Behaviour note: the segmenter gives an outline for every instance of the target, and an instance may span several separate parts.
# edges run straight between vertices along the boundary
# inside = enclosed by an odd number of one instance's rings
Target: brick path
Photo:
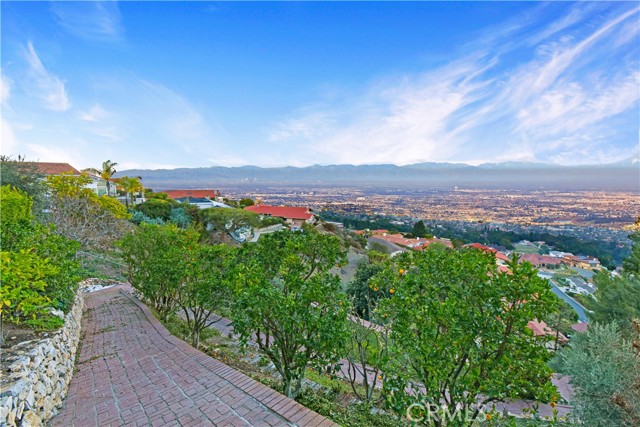
[[[83,330],[81,351],[77,362],[77,366],[64,407],[51,422],[51,426],[198,426],[202,425],[229,426],[335,426],[336,424],[277,392],[253,380],[236,370],[210,357],[171,335],[151,314],[143,304],[117,287],[86,295],[86,305],[82,323]]]

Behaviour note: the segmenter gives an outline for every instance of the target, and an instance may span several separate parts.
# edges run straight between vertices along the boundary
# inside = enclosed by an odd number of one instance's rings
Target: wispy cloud
[[[611,12],[606,7],[594,15],[594,4],[575,6],[555,22],[545,23],[530,19],[523,24],[506,23],[483,40],[474,41],[471,53],[443,67],[420,74],[406,75],[372,83],[366,90],[352,93],[341,99],[315,101],[272,126],[267,136],[274,146],[306,146],[295,151],[297,156],[308,153],[307,162],[356,164],[389,162],[401,164],[423,161],[524,160],[568,163],[618,160],[629,153],[630,141],[625,140],[633,120],[618,120],[621,115],[635,113],[636,129],[639,104],[638,40],[628,35],[629,25],[637,23],[639,8],[620,7]],[[617,46],[617,56],[612,56],[611,46]]]
[[[91,122],[97,122],[107,118],[109,114],[101,105],[96,103],[89,109],[85,111],[80,111],[78,114],[78,118],[81,120]]]
[[[52,4],[52,10],[57,22],[65,31],[74,36],[88,41],[111,42],[118,42],[124,40],[125,30],[122,22],[122,18],[117,1],[82,1],[80,2],[56,2]]]
[[[12,85],[12,80],[0,71],[0,103],[4,104],[8,101]]]
[[[27,73],[27,78],[23,82],[27,91],[40,98],[47,109],[60,112],[68,110],[71,105],[69,100],[64,82],[59,78],[47,69],[36,52],[31,41],[29,41],[27,46],[24,50],[24,57],[28,66]]]

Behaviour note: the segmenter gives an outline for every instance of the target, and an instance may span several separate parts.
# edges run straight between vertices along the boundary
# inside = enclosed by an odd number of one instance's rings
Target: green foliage
[[[221,318],[214,314],[229,305],[231,290],[228,271],[231,258],[233,254],[232,250],[225,245],[217,245],[213,246],[197,244],[193,239],[187,248],[188,257],[186,261],[184,276],[180,281],[180,286],[177,292],[177,304],[183,311],[188,325],[193,347],[198,347],[201,332]]]
[[[126,207],[116,199],[112,197],[106,195],[98,196],[93,197],[94,192],[90,197],[96,201],[103,209],[111,214],[114,218],[119,219],[129,219],[130,215],[127,211]]]
[[[253,200],[250,198],[242,198],[238,203],[240,207],[245,208],[243,207],[251,206],[255,204]]]
[[[51,300],[44,294],[47,286],[46,277],[57,274],[58,270],[46,260],[27,250],[23,250],[17,253],[4,251],[0,253],[1,258],[0,299],[2,309],[1,313],[4,318],[8,312],[8,317],[17,322],[25,318],[35,318],[46,314],[46,308]]]
[[[16,161],[6,156],[0,156],[0,175],[3,186],[10,186],[20,190],[28,196],[33,202],[33,212],[38,217],[46,205],[46,194],[47,188],[43,181],[44,175],[40,174],[34,164],[26,161],[20,155]]]
[[[28,320],[32,326],[47,327],[56,323],[46,311],[49,306],[67,312],[73,303],[78,279],[78,264],[75,257],[79,244],[54,233],[53,229],[36,222],[31,211],[31,199],[19,190],[4,185],[0,190],[0,205],[2,212],[0,219],[0,233],[2,237],[2,273],[0,291],[0,299],[3,309],[2,317],[14,322],[23,322]]]
[[[133,287],[140,292],[143,296],[164,319],[174,312],[176,308],[179,287],[185,274],[188,247],[196,245],[197,235],[192,232],[180,230],[174,225],[163,225],[141,224],[134,232],[127,235],[119,242],[123,258],[128,267],[129,280]]]
[[[633,246],[630,253],[623,261],[622,267],[623,267],[624,274],[631,276],[632,275],[640,279],[640,231],[637,231],[629,236],[633,242]]]
[[[597,289],[594,295],[595,299],[591,298],[585,301],[587,306],[591,311],[588,315],[591,321],[606,323],[615,321],[625,330],[630,328],[632,319],[636,318],[640,318],[640,276],[632,275],[611,276],[608,272],[602,271],[597,274],[594,279]]]
[[[370,404],[360,403],[344,406],[336,401],[337,397],[335,393],[331,391],[325,392],[305,389],[298,397],[297,400],[306,407],[332,420],[342,426],[347,427],[402,427],[408,425],[403,421],[391,415],[372,410],[374,409]]]
[[[423,221],[419,221],[414,224],[411,234],[415,237],[423,237],[432,238],[433,236],[432,234],[428,233],[427,229]]]
[[[513,398],[526,398],[549,402],[556,390],[549,382],[551,371],[546,364],[550,355],[526,326],[531,319],[542,319],[554,310],[557,299],[546,282],[538,277],[534,268],[527,263],[519,264],[514,258],[509,264],[512,274],[498,272],[493,255],[473,249],[451,250],[430,250],[403,253],[391,260],[385,270],[373,279],[373,284],[391,295],[379,302],[377,311],[381,317],[387,319],[390,330],[391,350],[389,362],[383,369],[385,376],[384,388],[388,406],[402,415],[411,403],[438,405],[445,403],[450,407],[473,410],[479,404]],[[462,422],[454,425],[469,426],[471,422]],[[414,383],[414,394],[406,391]]]
[[[175,224],[179,227],[183,229],[187,228],[191,223],[191,218],[186,212],[184,208],[180,207],[178,208],[174,208],[171,210],[170,221]]]
[[[152,218],[146,215],[140,211],[134,210],[131,215],[131,220],[133,223],[138,225],[142,223],[160,225],[166,224],[161,218]]]
[[[633,340],[625,340],[619,327],[615,322],[610,324],[591,324],[587,332],[575,335],[569,346],[563,349],[554,362],[559,371],[570,376],[576,394],[572,401],[576,414],[583,424],[592,427],[607,427],[612,426],[631,427],[640,425],[640,347],[640,324],[635,323]]]
[[[140,204],[135,207],[135,210],[141,212],[150,218],[156,219],[160,219],[166,221],[170,219],[172,211],[173,204],[166,200],[158,199],[150,199]]]
[[[126,196],[126,205],[129,209],[129,203],[133,204],[133,198],[135,193],[140,192],[144,192],[144,188],[138,177],[131,177],[125,176],[117,179],[118,186],[119,186]]]
[[[167,193],[159,192],[156,193],[151,190],[149,193],[149,189],[145,189],[145,197],[148,199],[155,199],[168,201],[170,202],[174,200],[169,198]]]
[[[213,227],[215,230],[224,231],[233,231],[244,226],[250,226],[256,228],[263,226],[263,222],[260,220],[260,216],[254,212],[246,211],[242,209],[226,208],[210,208],[199,211],[203,222],[207,226]]]
[[[329,271],[337,264],[342,264],[346,259],[338,238],[321,234],[306,226],[302,233],[279,232],[263,236],[257,243],[243,247],[234,270],[236,293],[232,309],[235,329],[240,335],[244,347],[255,334],[259,347],[274,364],[283,381],[284,394],[294,398],[299,394],[304,376],[308,367],[323,367],[337,361],[344,346],[347,334],[347,299],[340,291],[340,279]]]
[[[358,266],[354,278],[347,286],[346,292],[351,300],[353,310],[355,315],[366,320],[372,320],[373,311],[375,308],[379,299],[385,295],[377,286],[373,286],[370,281],[377,274],[383,270],[384,266],[378,263],[361,262]]]

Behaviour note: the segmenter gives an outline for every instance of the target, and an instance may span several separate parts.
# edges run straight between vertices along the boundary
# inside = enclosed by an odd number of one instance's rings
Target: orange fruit
[[[389,290],[390,294],[393,294],[395,291],[393,288]]]

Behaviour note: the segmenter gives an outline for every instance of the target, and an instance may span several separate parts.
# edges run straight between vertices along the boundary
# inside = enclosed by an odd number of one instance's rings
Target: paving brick
[[[287,426],[293,423],[305,427],[308,420],[313,425],[336,425],[326,419],[217,360],[213,359],[171,335],[150,313],[146,307],[119,287],[88,294],[85,299],[85,311],[82,323],[82,344],[77,371],[72,381],[64,408],[51,421],[52,427],[151,426]],[[230,331],[231,325],[224,325]]]

